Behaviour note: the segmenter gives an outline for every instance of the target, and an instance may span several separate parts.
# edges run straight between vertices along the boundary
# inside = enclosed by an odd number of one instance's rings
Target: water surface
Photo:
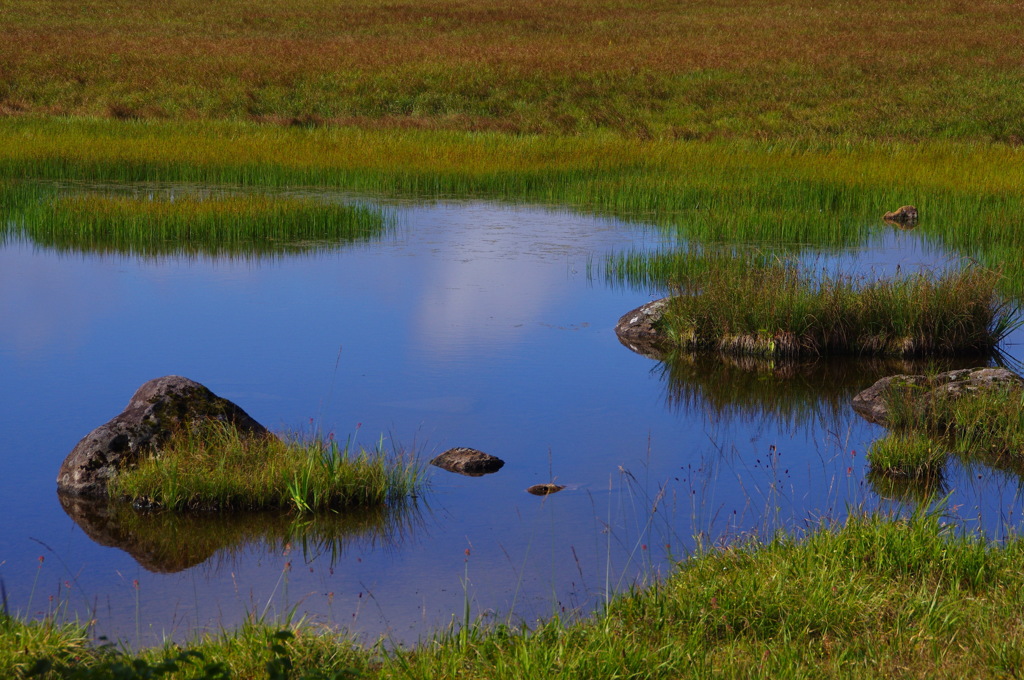
[[[0,248],[0,429],[4,441],[0,461],[0,571],[12,609],[38,614],[56,608],[95,623],[95,634],[143,644],[236,625],[248,616],[301,616],[346,627],[359,636],[413,643],[459,619],[467,599],[475,616],[520,622],[561,611],[587,613],[610,593],[665,572],[700,541],[715,541],[843,516],[850,506],[907,509],[898,493],[867,482],[863,452],[882,430],[859,419],[848,406],[852,395],[895,368],[887,364],[730,365],[700,357],[669,367],[626,350],[611,331],[619,315],[661,294],[605,285],[595,269],[605,253],[629,247],[662,245],[656,231],[561,211],[474,202],[393,205],[398,226],[379,240],[264,259],[173,255],[145,258],[50,251],[22,242]],[[79,525],[56,498],[54,477],[63,458],[84,434],[118,413],[139,384],[167,373],[187,376],[230,398],[271,429],[326,433],[418,451],[424,460],[452,446],[472,446],[503,458],[507,465],[495,475],[471,479],[431,468],[429,489],[408,514],[346,517],[310,529],[275,515],[209,520],[128,517],[71,509]],[[1018,480],[1007,472],[951,466],[949,514],[997,535],[1019,522]],[[945,262],[948,256],[909,233],[865,229],[864,248],[825,256],[826,264],[882,272]],[[527,486],[553,480],[569,488],[543,499],[524,493]]]

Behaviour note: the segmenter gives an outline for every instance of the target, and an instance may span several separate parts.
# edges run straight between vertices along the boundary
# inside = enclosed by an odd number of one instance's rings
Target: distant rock
[[[544,483],[531,486],[525,490],[529,493],[538,496],[544,496],[556,493],[566,488],[565,485],[559,485],[551,483]]]
[[[890,388],[895,384],[912,385],[922,389],[921,403],[925,405],[938,397],[955,397],[980,390],[1006,385],[1024,387],[1024,379],[1008,370],[1001,368],[969,368],[945,372],[934,376],[916,375],[896,375],[880,379],[870,387],[857,394],[853,399],[853,407],[856,412],[867,420],[884,426],[888,425],[889,407],[885,397]]]
[[[918,211],[916,207],[911,205],[901,206],[897,211],[887,212],[883,215],[883,220],[900,226],[907,227],[915,226],[918,221]]]
[[[194,427],[211,420],[229,423],[246,435],[263,437],[272,436],[264,427],[231,401],[218,396],[199,383],[180,376],[166,376],[146,382],[138,389],[123,412],[86,435],[73,449],[62,464],[57,479],[58,491],[65,494],[88,496],[104,496],[108,482],[122,470],[135,465],[142,454],[158,449],[173,433],[184,427]]]
[[[670,343],[665,333],[660,329],[659,324],[667,308],[671,298],[663,298],[645,304],[623,315],[618,321],[615,327],[615,331],[621,343],[633,351],[657,360],[661,360],[670,348]]]
[[[498,471],[504,465],[504,461],[499,458],[471,448],[457,447],[448,450],[432,459],[430,464],[452,472],[469,476],[480,476]]]

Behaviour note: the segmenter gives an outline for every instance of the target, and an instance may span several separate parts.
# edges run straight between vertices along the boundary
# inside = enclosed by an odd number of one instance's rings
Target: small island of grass
[[[998,272],[973,266],[937,274],[924,272],[879,279],[829,273],[812,275],[798,264],[752,257],[679,254],[671,285],[675,293],[659,310],[660,317],[647,322],[652,340],[668,348],[770,358],[847,355],[866,357],[987,356],[997,345],[1019,322],[1013,307],[997,295]],[[620,336],[628,335],[635,313],[626,314],[619,325]]]
[[[79,193],[59,194],[49,186],[23,184],[3,187],[7,202],[17,207],[12,213],[15,233],[37,244],[57,249],[152,256],[179,253],[219,255],[257,255],[322,247],[326,244],[346,243],[381,235],[387,228],[390,220],[380,209],[322,201],[314,198],[255,193],[196,195],[185,193],[130,194]]]
[[[244,437],[234,427],[212,422],[200,428],[183,428],[156,452],[140,460],[137,466],[122,471],[107,485],[110,498],[130,500],[137,505],[177,511],[215,510],[220,511],[286,509],[300,513],[370,507],[401,503],[418,492],[422,481],[419,465],[399,453],[388,454],[380,444],[372,452],[365,449],[355,451],[333,440],[288,441],[275,437]]]

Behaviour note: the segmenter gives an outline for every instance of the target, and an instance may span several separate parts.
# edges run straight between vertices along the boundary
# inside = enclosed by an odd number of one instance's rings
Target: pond
[[[0,430],[4,434],[0,486],[0,574],[10,609],[36,616],[52,612],[94,623],[93,634],[141,646],[236,626],[250,616],[276,622],[295,616],[344,628],[363,640],[413,644],[469,616],[516,623],[556,614],[585,615],[614,593],[664,574],[699,545],[841,518],[854,506],[907,512],[914,500],[868,482],[863,452],[883,431],[854,415],[849,399],[879,377],[907,369],[907,363],[820,362],[792,367],[696,358],[668,366],[627,350],[612,331],[618,317],[659,294],[605,283],[599,269],[606,252],[664,244],[657,229],[558,210],[473,201],[386,204],[396,224],[379,238],[267,257],[190,254],[136,256],[53,250],[15,239],[0,248]],[[427,467],[429,487],[407,512],[332,517],[310,528],[278,514],[212,518],[122,517],[61,505],[53,481],[62,459],[85,433],[117,414],[142,382],[168,373],[189,376],[239,404],[271,430],[334,433],[339,439],[414,451],[424,461],[452,446],[470,446],[503,458],[507,465],[496,474],[472,479]],[[997,537],[1019,524],[1019,481],[1007,472],[953,466],[946,477],[949,518]],[[818,255],[826,264],[879,272],[942,264],[948,257],[915,234],[865,227],[862,249]],[[568,487],[554,496],[532,497],[526,487],[553,480]]]

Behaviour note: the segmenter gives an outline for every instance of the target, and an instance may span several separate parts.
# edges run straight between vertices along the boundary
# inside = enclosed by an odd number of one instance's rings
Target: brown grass
[[[700,3],[568,0],[456,1],[420,0],[329,2],[310,0],[291,2],[170,0],[166,2],[0,0],[0,112],[85,114],[118,117],[227,117],[288,122],[292,119],[445,128],[562,131],[605,127],[631,133],[691,136],[844,130],[880,136],[985,135],[1006,140],[1023,136],[1018,95],[1006,96],[1024,80],[1024,13],[1020,2],[816,2],[812,0]],[[894,125],[901,112],[912,119],[927,110],[932,122]]]

